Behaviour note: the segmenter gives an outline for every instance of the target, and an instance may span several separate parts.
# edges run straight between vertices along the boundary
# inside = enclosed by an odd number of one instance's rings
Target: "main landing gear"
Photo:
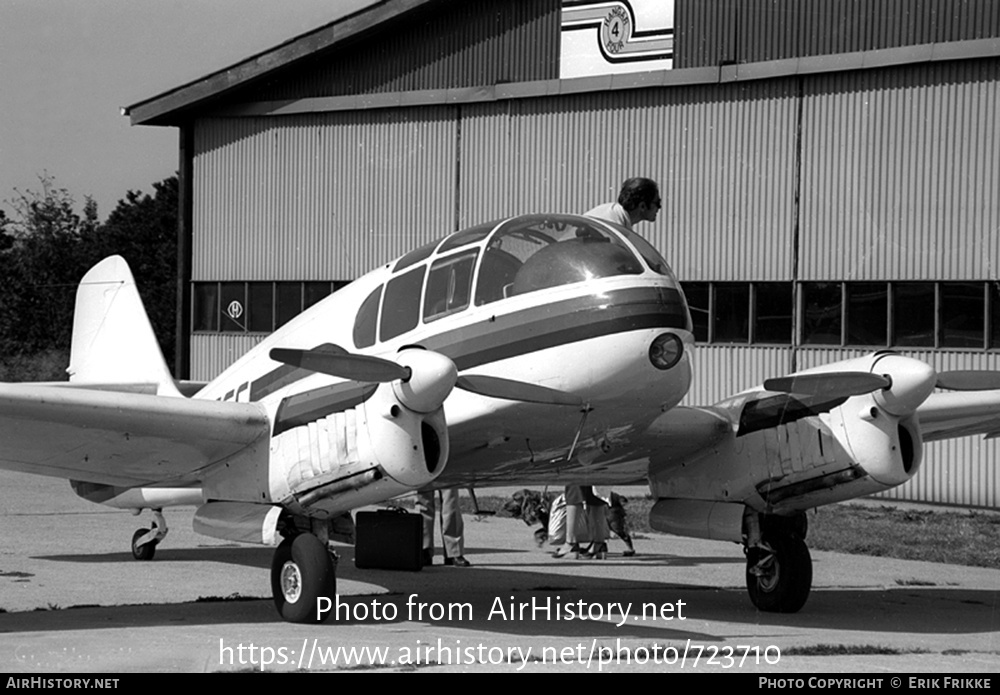
[[[336,555],[328,550],[328,529],[325,523],[315,523],[313,529],[316,533],[303,532],[287,536],[276,549],[271,563],[271,583],[274,603],[283,620],[296,623],[322,623],[329,617],[330,611],[326,610],[321,613],[318,607],[320,598],[334,599],[336,588]]]
[[[135,531],[132,537],[131,548],[134,559],[144,561],[153,559],[157,545],[164,539],[168,532],[166,521],[161,509],[153,509],[154,520],[150,529],[142,528]],[[137,515],[140,510],[135,511]]]
[[[745,518],[746,585],[751,601],[759,610],[767,612],[795,613],[803,607],[811,590],[812,574],[811,557],[805,542],[807,523],[804,512],[790,517],[760,514],[750,511]]]

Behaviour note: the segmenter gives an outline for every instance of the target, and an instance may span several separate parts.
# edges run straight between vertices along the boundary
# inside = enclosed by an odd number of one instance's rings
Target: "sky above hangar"
[[[102,221],[129,190],[152,192],[152,184],[173,174],[178,168],[178,129],[131,125],[119,110],[230,65],[372,3],[372,0],[0,0],[0,206],[9,212],[17,190],[40,190],[39,175],[49,174],[57,186],[68,189],[82,210],[85,195],[95,198]]]

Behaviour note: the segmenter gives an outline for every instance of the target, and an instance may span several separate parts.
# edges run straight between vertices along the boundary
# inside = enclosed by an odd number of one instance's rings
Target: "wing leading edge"
[[[269,420],[263,408],[257,404],[183,399],[131,393],[116,393],[84,389],[24,384],[0,384],[0,468],[117,486],[184,485],[199,481],[205,468],[231,458],[269,438]]]
[[[1000,390],[974,392],[939,392],[931,394],[917,410],[921,433],[925,441],[936,441],[950,438],[983,434],[989,437],[1000,435]]]

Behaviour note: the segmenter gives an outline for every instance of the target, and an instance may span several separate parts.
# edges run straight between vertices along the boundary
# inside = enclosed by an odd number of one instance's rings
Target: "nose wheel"
[[[131,549],[134,560],[147,561],[153,559],[157,545],[163,540],[167,534],[168,530],[165,518],[161,510],[153,510],[154,520],[149,529],[141,528],[134,532],[131,542]]]

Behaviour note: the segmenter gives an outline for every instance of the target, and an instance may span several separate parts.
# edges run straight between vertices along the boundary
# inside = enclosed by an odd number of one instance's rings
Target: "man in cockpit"
[[[617,202],[602,204],[585,213],[586,216],[593,217],[615,223],[632,230],[633,225],[641,221],[654,222],[662,206],[662,202],[657,183],[650,178],[634,177],[625,181],[622,185]]]

